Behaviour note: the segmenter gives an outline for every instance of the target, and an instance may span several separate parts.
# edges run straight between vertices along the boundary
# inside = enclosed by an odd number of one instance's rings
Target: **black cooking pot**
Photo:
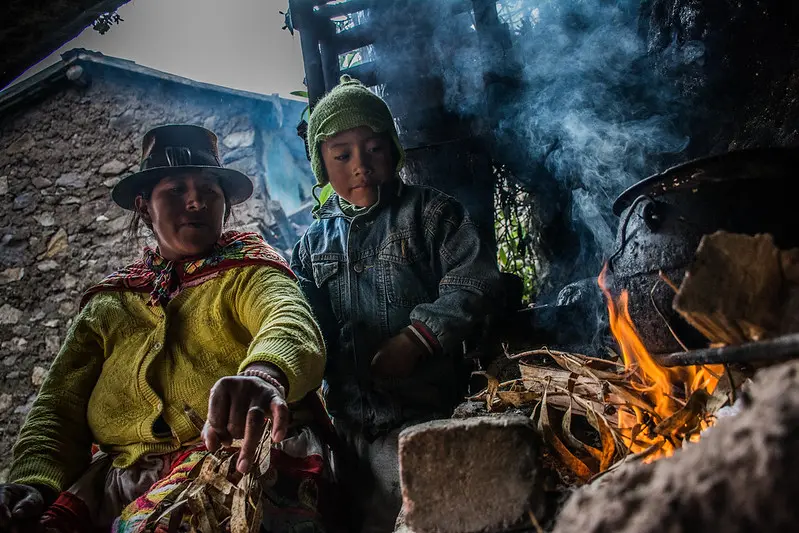
[[[798,247],[797,199],[793,187],[799,180],[799,148],[769,148],[737,151],[690,161],[643,180],[622,193],[614,203],[614,213],[620,216],[615,252],[609,260],[609,285],[613,295],[628,290],[630,313],[646,347],[653,354],[671,353],[683,349],[677,338],[689,349],[707,346],[707,341],[672,310],[674,291],[663,281],[660,272],[679,285],[703,235],[720,230],[746,234],[771,233],[780,248]]]

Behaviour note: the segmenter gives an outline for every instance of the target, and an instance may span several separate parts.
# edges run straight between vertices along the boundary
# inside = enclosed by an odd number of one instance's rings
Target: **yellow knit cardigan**
[[[234,374],[255,361],[276,364],[289,379],[289,403],[298,400],[321,384],[325,360],[323,339],[309,307],[295,282],[274,268],[263,266],[245,266],[226,270],[198,286],[184,289],[164,307],[147,305],[149,294],[132,292],[103,292],[94,296],[75,319],[15,443],[9,482],[46,485],[58,491],[68,488],[89,467],[91,443],[116,456],[113,466],[126,469],[144,454],[172,452],[198,439],[199,433],[184,413],[184,402],[206,418],[210,389],[219,378]],[[156,437],[152,426],[160,415],[170,427],[172,436]]]

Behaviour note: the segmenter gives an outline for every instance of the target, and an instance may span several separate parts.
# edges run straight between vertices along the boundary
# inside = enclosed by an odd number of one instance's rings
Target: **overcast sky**
[[[111,56],[132,60],[139,64],[199,81],[265,94],[277,93],[288,98],[291,91],[304,89],[302,82],[304,77],[299,37],[281,29],[284,22],[278,11],[286,11],[288,0],[132,0],[117,11],[124,21],[103,35],[89,28],[25,74],[29,75],[58,61],[61,53],[74,48],[85,48]]]

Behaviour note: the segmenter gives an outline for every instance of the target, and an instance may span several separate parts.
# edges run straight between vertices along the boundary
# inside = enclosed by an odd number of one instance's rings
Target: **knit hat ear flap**
[[[397,163],[396,173],[404,166],[405,152],[400,143],[392,115],[385,101],[373,93],[358,80],[346,75],[342,75],[339,84],[335,87],[316,104],[309,119],[307,139],[311,160],[311,166],[318,183],[322,186],[328,182],[320,149],[321,143],[339,133],[358,127],[366,126],[376,133],[388,133],[395,144],[399,155]]]

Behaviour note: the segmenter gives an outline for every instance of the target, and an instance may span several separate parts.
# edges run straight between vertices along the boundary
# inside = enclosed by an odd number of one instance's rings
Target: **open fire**
[[[607,286],[607,265],[597,279],[607,301],[611,331],[619,346],[625,369],[629,377],[629,383],[638,394],[644,405],[629,403],[618,409],[618,430],[632,453],[649,452],[644,460],[651,461],[660,457],[669,456],[685,441],[695,441],[699,439],[700,432],[712,423],[711,417],[701,415],[708,398],[713,394],[724,371],[723,365],[692,366],[669,368],[661,366],[650,356],[637,332],[628,308],[628,294],[625,290],[615,300]]]
[[[608,273],[606,267],[599,276],[598,283],[606,297],[610,328],[619,348],[617,357],[598,358],[576,353],[553,350],[546,347],[514,354],[507,353],[508,358],[518,361],[521,378],[502,382],[485,372],[479,372],[487,378],[487,387],[469,400],[485,402],[488,411],[498,411],[510,408],[532,407],[531,417],[547,445],[548,452],[580,482],[588,482],[597,474],[607,471],[628,458],[648,462],[671,455],[685,443],[699,440],[701,432],[713,424],[717,412],[731,400],[732,378],[723,365],[663,367],[647,350],[635,326],[628,307],[629,295],[625,290],[614,296],[608,287]]]

